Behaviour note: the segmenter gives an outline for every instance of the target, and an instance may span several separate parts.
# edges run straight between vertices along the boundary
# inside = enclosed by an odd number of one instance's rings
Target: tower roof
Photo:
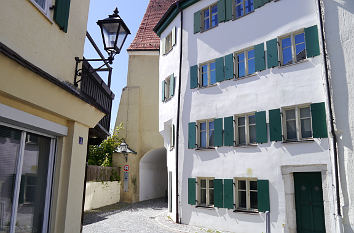
[[[153,29],[158,22],[171,5],[178,0],[150,0],[146,11],[137,33],[133,41],[127,51],[142,50],[159,50],[160,40],[153,30]]]

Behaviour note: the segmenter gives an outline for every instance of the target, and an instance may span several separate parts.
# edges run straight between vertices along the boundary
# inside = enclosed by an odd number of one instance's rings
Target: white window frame
[[[235,140],[235,145],[238,146],[244,146],[255,145],[259,144],[257,142],[253,143],[250,143],[250,142],[249,117],[250,116],[254,115],[255,117],[255,112],[251,112],[251,113],[242,114],[238,114],[234,116],[235,122],[234,121],[235,127],[234,126]],[[239,141],[238,118],[242,118],[240,117],[245,117],[245,130],[246,144],[239,144]],[[254,125],[256,125],[255,123]]]
[[[306,42],[305,34],[304,36],[305,42],[304,40],[305,46],[305,54],[306,54],[304,59],[298,61],[296,58],[296,50],[295,37],[296,35],[304,33],[304,29],[301,29],[294,32],[289,33],[278,37],[279,46],[278,51],[279,49],[279,56],[280,64],[281,66],[285,66],[293,64],[304,61],[307,59]],[[283,57],[282,40],[286,38],[287,38],[290,37],[291,41],[292,60],[293,61],[287,64],[283,64]]]
[[[256,181],[257,183],[258,179],[256,178],[252,178],[246,177],[248,178],[240,177],[236,177],[234,178],[235,188],[235,193],[234,191],[235,199],[235,204],[236,202],[235,208],[236,210],[245,211],[258,212],[258,208],[256,209],[251,208],[250,193],[250,181]],[[239,189],[238,186],[238,181],[246,181],[246,208],[240,208],[239,205],[239,197],[238,193]],[[258,185],[257,187],[257,198],[258,196]]]
[[[249,73],[249,63],[248,52],[252,50],[255,50],[253,46],[233,53],[235,54],[233,55],[235,60],[234,65],[234,67],[236,79],[241,79],[252,76],[256,75],[257,71],[255,69],[255,72],[250,74]],[[239,65],[238,59],[238,55],[242,53],[244,53],[245,59],[245,75],[241,77],[238,76],[238,63]],[[255,60],[255,54],[253,59]]]
[[[232,7],[233,5],[233,13],[232,11],[233,17],[232,15],[233,20],[236,20],[245,16],[254,12],[255,10],[256,9],[252,9],[254,10],[246,14],[245,11],[246,13],[245,8],[245,1],[247,0],[242,0],[242,2],[238,4],[237,5],[235,0],[231,0],[233,1]],[[238,17],[236,17],[236,8],[239,4],[240,5],[242,4],[243,6],[243,15]],[[253,8],[254,6],[254,0],[253,1]]]
[[[171,98],[170,87],[170,80],[171,82],[170,77],[172,76],[168,76],[164,81],[164,89],[165,101],[167,101]]]
[[[215,204],[210,204],[210,195],[209,190],[213,190],[215,196],[215,190],[214,192],[215,186],[215,178],[213,177],[197,177],[197,200],[198,206],[213,207],[214,205]],[[206,202],[205,204],[201,204],[201,180],[206,180]],[[212,180],[214,181],[214,187],[212,188],[209,187],[209,181]]]
[[[210,122],[214,122],[214,144],[215,142],[215,122],[213,117],[212,119],[208,119],[202,120],[197,121],[197,142],[198,148],[205,149],[209,148],[213,148],[216,146],[214,145],[210,146],[209,143],[209,125]],[[201,147],[200,129],[200,123],[206,123],[206,147]]]
[[[172,31],[166,36],[165,41],[165,54],[169,53],[172,49],[173,48],[172,41]]]
[[[52,6],[53,2],[52,0],[45,0],[45,5],[43,9],[35,0],[27,0],[29,1],[42,13],[49,19],[50,15],[50,7]]]
[[[305,141],[307,140],[312,141],[313,139],[313,130],[312,126],[313,126],[312,120],[311,105],[309,104],[303,104],[305,105],[300,105],[288,107],[283,107],[281,110],[282,119],[283,137],[283,141],[286,142],[290,142]],[[311,124],[311,128],[312,136],[307,138],[302,138],[301,125],[300,110],[302,108],[309,108],[310,112],[310,117],[306,117],[310,119]],[[292,110],[294,109],[295,110],[296,126],[296,131],[297,139],[287,139],[287,128],[286,121],[287,123],[286,115],[286,111],[288,110]]]
[[[199,81],[199,87],[202,88],[208,87],[211,86],[215,86],[217,82],[216,79],[216,60],[211,60],[200,64],[199,67],[199,78],[198,83]],[[203,69],[202,69],[206,64],[207,66],[207,72],[208,84],[207,86],[203,86]],[[215,83],[211,84],[211,64],[214,63],[215,63]]]
[[[212,14],[212,9],[215,5],[217,8],[217,2],[206,7],[201,10],[201,16],[200,14],[201,20],[201,32],[204,32],[216,27],[219,25],[218,8],[216,13]],[[207,9],[209,11],[209,15],[208,19],[209,23],[209,28],[207,29],[204,28],[205,24],[204,23],[205,16],[204,18],[204,13]],[[213,15],[217,15],[217,21],[218,21],[216,25],[214,26],[212,26],[212,17]]]

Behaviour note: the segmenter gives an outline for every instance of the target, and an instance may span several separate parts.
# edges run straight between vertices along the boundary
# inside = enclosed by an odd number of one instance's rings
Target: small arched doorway
[[[168,184],[167,175],[167,169],[166,148],[160,148],[148,152],[144,155],[140,161],[139,166],[139,178],[140,182],[139,193],[139,201],[142,201],[156,198],[165,197],[167,189],[167,182]]]

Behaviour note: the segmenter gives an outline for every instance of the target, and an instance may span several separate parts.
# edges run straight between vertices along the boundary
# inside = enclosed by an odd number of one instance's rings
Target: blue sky
[[[113,102],[111,122],[111,132],[114,127],[115,122],[119,106],[122,88],[126,87],[126,82],[128,67],[128,55],[126,50],[133,40],[146,10],[149,0],[90,0],[90,7],[87,28],[88,31],[105,56],[107,55],[103,48],[103,43],[99,27],[96,23],[99,19],[107,18],[109,14],[112,14],[115,7],[118,7],[120,17],[122,18],[130,30],[131,34],[128,37],[124,45],[121,53],[116,56],[112,66],[113,68],[111,90],[115,93],[115,98]],[[88,59],[91,58],[99,58],[95,51],[89,42],[86,39],[85,44],[84,56]],[[102,78],[106,80],[105,72],[101,72],[100,74]],[[94,67],[98,67],[100,65],[93,63]]]

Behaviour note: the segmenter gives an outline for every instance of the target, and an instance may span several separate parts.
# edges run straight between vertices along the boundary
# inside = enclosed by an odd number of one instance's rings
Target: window
[[[175,126],[173,123],[170,128],[170,149],[173,149],[175,144]]]
[[[214,204],[214,178],[207,178],[201,177],[203,178],[198,178],[198,183],[199,187],[198,192],[199,190],[198,199],[198,205],[203,206],[213,206]]]
[[[236,209],[241,210],[254,211],[258,211],[258,200],[257,193],[258,195],[257,179],[253,178],[235,178],[235,184],[236,190],[235,194],[236,198],[235,197],[236,203]]]
[[[205,31],[218,25],[218,13],[217,4],[214,4],[205,9],[204,8],[201,12],[202,22],[202,31]]]
[[[213,62],[210,62],[200,65],[200,82],[199,80],[200,86],[204,87],[215,84],[216,82],[216,65],[215,61],[211,61]]]
[[[30,0],[38,9],[39,7],[39,10],[47,16],[49,16],[49,8],[50,0]]]
[[[198,138],[198,147],[201,148],[207,148],[214,147],[214,119],[209,119],[211,120],[207,120],[199,121],[198,124],[198,133],[199,131]]]
[[[236,125],[235,130],[236,128],[236,145],[249,145],[256,144],[256,123],[255,114],[251,114],[239,115],[235,117]]]
[[[172,31],[164,38],[162,39],[161,44],[161,53],[164,55],[170,52],[173,48],[173,47],[176,43],[176,27],[173,27]]]
[[[173,74],[169,76],[163,81],[162,82],[162,100],[163,102],[168,100],[172,98],[174,95],[175,83],[175,79],[174,74]]]
[[[296,106],[298,107],[288,108],[284,109],[283,113],[284,123],[285,140],[290,141],[299,141],[303,139],[312,139],[313,135],[312,134],[312,128],[311,111],[310,106]]]
[[[233,11],[234,19],[235,19],[239,18],[250,13],[254,11],[254,7],[253,0],[234,0],[234,13]]]
[[[255,50],[252,48],[241,52],[236,53],[236,59],[235,66],[236,74],[237,78],[241,78],[251,74],[255,73]]]
[[[302,60],[306,59],[306,50],[305,39],[305,35],[303,31],[300,32],[291,34],[280,38],[280,46],[281,64],[284,65],[292,64],[294,62],[298,62]]]

